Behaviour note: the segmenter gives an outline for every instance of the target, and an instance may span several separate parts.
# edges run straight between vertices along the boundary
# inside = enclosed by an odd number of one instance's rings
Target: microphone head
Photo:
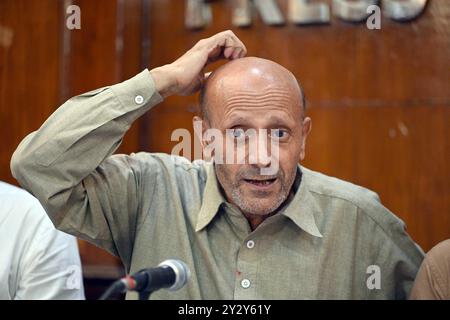
[[[176,276],[174,284],[170,287],[166,290],[175,291],[181,289],[187,282],[190,277],[190,270],[188,266],[182,261],[175,259],[169,259],[162,262],[157,266],[162,267],[170,267],[174,272]]]

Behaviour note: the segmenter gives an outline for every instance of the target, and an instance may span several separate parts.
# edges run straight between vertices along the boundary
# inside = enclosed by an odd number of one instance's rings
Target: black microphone
[[[172,259],[161,262],[156,268],[149,268],[143,269],[132,275],[127,276],[118,280],[111,285],[100,298],[100,300],[105,300],[111,295],[116,292],[136,291],[148,297],[149,294],[160,289],[165,288],[171,291],[176,291],[183,287],[187,282],[190,276],[190,271],[187,265],[183,261]]]

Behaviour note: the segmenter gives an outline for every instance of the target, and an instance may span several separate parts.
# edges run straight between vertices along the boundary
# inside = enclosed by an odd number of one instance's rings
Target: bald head
[[[213,72],[205,83],[200,92],[200,105],[203,118],[209,119],[220,110],[215,110],[221,108],[221,103],[216,103],[225,99],[232,100],[234,95],[238,95],[243,92],[256,99],[264,96],[269,90],[277,94],[282,94],[292,102],[290,104],[302,117],[306,106],[303,90],[292,73],[282,66],[270,60],[254,57],[247,57],[228,62]]]

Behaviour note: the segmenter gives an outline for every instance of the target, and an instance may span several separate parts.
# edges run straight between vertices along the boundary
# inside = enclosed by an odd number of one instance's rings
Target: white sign
[[[255,11],[260,15],[263,22],[268,25],[282,25],[286,23],[285,16],[289,22],[298,25],[321,24],[330,24],[332,15],[342,20],[350,22],[360,22],[365,21],[372,16],[372,21],[367,21],[367,26],[371,25],[371,29],[379,29],[379,17],[382,15],[396,21],[409,21],[418,17],[424,10],[428,0],[334,0],[327,2],[324,0],[287,0],[287,12],[285,15],[281,10],[277,0],[221,0],[224,1],[229,1],[232,8],[232,24],[237,27],[247,27],[251,26]],[[212,22],[213,18],[210,4],[203,0],[186,0],[185,24],[188,29],[196,29],[203,28]]]

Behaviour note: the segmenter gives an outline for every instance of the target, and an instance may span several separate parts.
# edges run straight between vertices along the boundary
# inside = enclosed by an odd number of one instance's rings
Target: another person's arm
[[[0,299],[28,300],[33,299],[84,299],[82,272],[77,243],[74,237],[56,230],[39,201],[23,190],[0,181],[0,295]]]
[[[85,298],[84,293],[82,271],[76,238],[55,229],[45,214],[43,209],[39,206],[36,210],[42,211],[42,215],[45,215],[41,222],[37,228],[33,238],[23,255],[19,269],[19,281],[14,299],[19,300],[81,300]]]
[[[450,300],[450,240],[446,240],[433,247],[427,254],[420,268],[416,278],[411,292],[410,299],[417,300]]]

